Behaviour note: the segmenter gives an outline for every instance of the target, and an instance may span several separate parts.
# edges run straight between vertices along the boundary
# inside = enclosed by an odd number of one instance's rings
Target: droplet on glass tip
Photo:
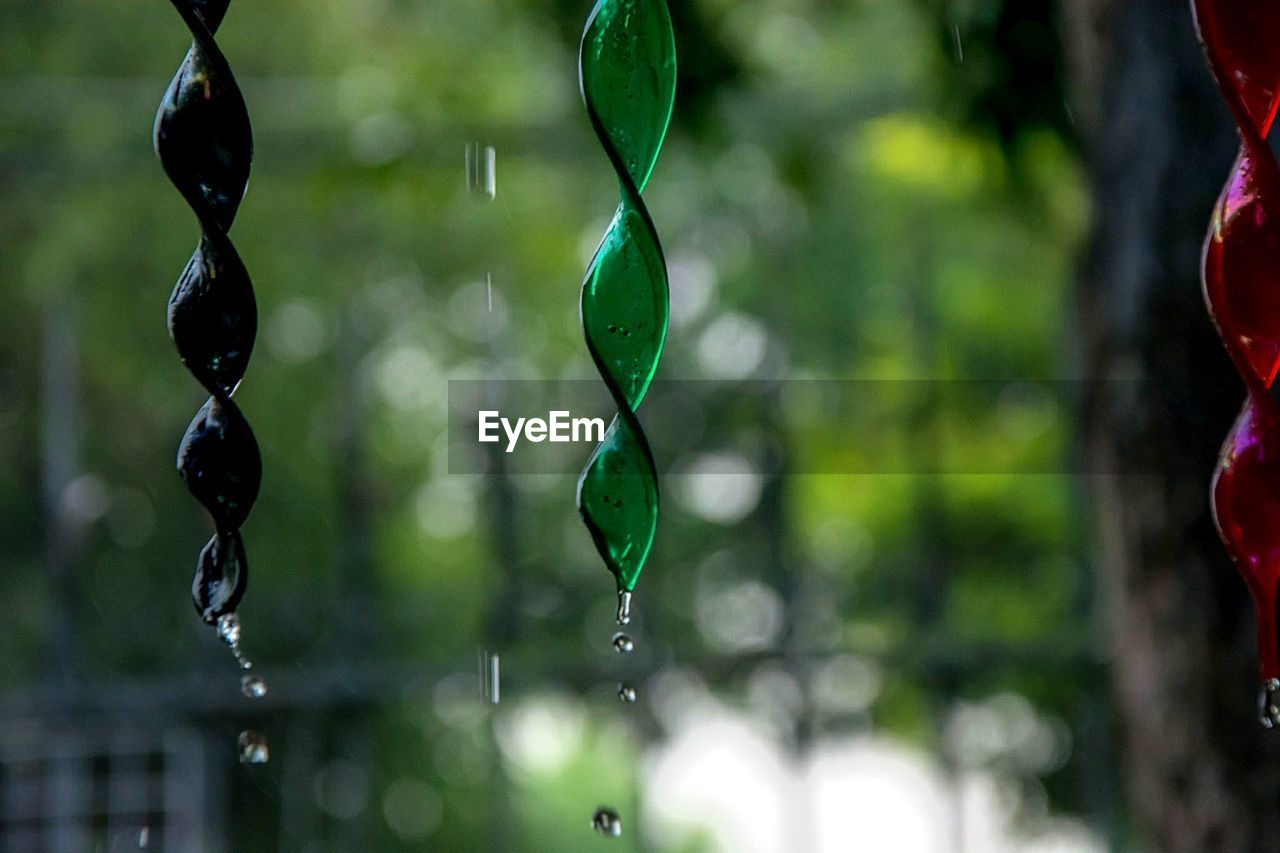
[[[254,675],[244,675],[241,679],[241,691],[244,696],[251,699],[258,699],[264,697],[268,691],[267,683],[261,677]]]
[[[252,730],[244,730],[239,734],[238,741],[239,761],[244,764],[266,764],[269,759],[269,749],[267,739],[262,733]]]
[[[223,615],[218,618],[216,628],[218,637],[226,644],[235,650],[239,646],[241,634],[240,624],[236,614],[232,612]]]
[[[1259,693],[1259,715],[1261,724],[1267,728],[1275,728],[1280,725],[1280,679],[1272,679],[1265,681]]]
[[[618,603],[616,615],[616,621],[618,625],[628,625],[631,619],[631,605],[632,593],[629,591],[621,591],[618,595]]]
[[[619,684],[617,692],[618,698],[623,702],[628,704],[633,703],[637,700],[637,692],[634,686],[624,682]]]
[[[610,807],[600,807],[594,813],[592,819],[592,827],[599,834],[611,837],[620,837],[622,832],[621,820],[617,812]]]
[[[629,635],[623,632],[616,632],[613,636],[611,642],[615,651],[621,654],[626,654],[631,653],[634,649],[634,641]]]

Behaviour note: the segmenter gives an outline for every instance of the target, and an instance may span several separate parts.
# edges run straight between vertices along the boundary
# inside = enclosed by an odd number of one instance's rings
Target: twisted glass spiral
[[[1257,622],[1262,692],[1261,717],[1267,727],[1280,723],[1277,695],[1280,686],[1280,638],[1277,634],[1277,585],[1280,580],[1280,411],[1275,380],[1280,363],[1280,171],[1267,143],[1280,99],[1280,5],[1273,0],[1192,0],[1193,12],[1209,63],[1240,132],[1242,146],[1214,211],[1203,254],[1203,286],[1207,305],[1228,352],[1247,389],[1247,399],[1224,444],[1212,487],[1212,506],[1218,530],[1253,599]]]
[[[581,316],[587,348],[619,411],[579,477],[577,496],[579,510],[608,569],[614,574],[620,594],[632,591],[652,545],[658,518],[658,483],[655,461],[636,414],[654,377],[666,338],[669,310],[667,271],[657,233],[641,195],[655,164],[672,113],[676,78],[674,35],[665,0],[598,0],[587,22],[580,46],[580,79],[582,95],[591,124],[616,173],[621,201],[588,269],[581,292]]]
[[[192,593],[197,612],[210,624],[235,610],[247,583],[247,565],[240,530],[257,497],[261,475],[260,452],[250,427],[231,397],[244,374],[256,334],[257,312],[251,281],[227,234],[246,188],[252,155],[252,134],[245,103],[225,58],[213,38],[231,0],[172,0],[194,40],[163,98],[155,121],[154,147],[166,173],[196,214],[202,232],[197,248],[179,277],[168,304],[168,328],[183,363],[211,396],[189,425],[178,450],[177,468],[188,489],[209,512],[216,531],[199,555]]]

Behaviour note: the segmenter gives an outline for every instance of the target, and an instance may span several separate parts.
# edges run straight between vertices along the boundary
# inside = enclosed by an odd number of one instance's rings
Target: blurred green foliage
[[[262,321],[258,347],[239,395],[266,461],[262,495],[245,531],[253,577],[242,611],[246,650],[283,683],[337,663],[367,674],[398,666],[430,677],[359,706],[374,804],[407,777],[438,793],[443,815],[430,849],[478,849],[492,840],[496,784],[508,792],[510,833],[528,850],[595,849],[586,825],[597,799],[630,811],[637,758],[661,724],[610,699],[612,588],[573,509],[573,475],[513,479],[508,513],[492,476],[448,475],[445,448],[446,380],[466,377],[593,378],[576,317],[579,280],[617,195],[578,101],[575,50],[587,6],[558,0],[439,3],[392,0],[235,2],[218,36],[244,88],[256,132],[256,167],[232,235],[256,284]],[[646,194],[673,269],[676,315],[660,377],[716,377],[715,341],[760,332],[765,353],[751,376],[900,379],[1063,378],[1071,263],[1086,215],[1081,176],[1063,121],[1057,60],[1010,68],[1007,41],[1039,27],[1024,53],[1054,55],[1047,8],[1014,23],[1002,4],[972,0],[963,11],[928,2],[673,1],[682,73],[674,129]],[[172,471],[172,451],[202,397],[165,338],[164,300],[196,241],[196,223],[150,153],[151,116],[188,39],[167,3],[27,2],[0,5],[0,287],[7,324],[0,346],[0,597],[6,604],[0,686],[22,688],[44,677],[53,608],[40,505],[42,323],[60,299],[78,331],[86,501],[76,607],[82,679],[93,686],[231,666],[186,604],[192,569],[207,523]],[[1081,737],[1102,703],[1076,488],[1068,476],[1008,474],[765,477],[757,504],[720,521],[688,483],[670,476],[656,549],[637,595],[643,676],[677,664],[699,674],[728,703],[744,707],[757,664],[808,672],[834,656],[851,657],[877,674],[879,689],[869,707],[807,713],[818,732],[888,732],[946,753],[942,723],[950,703],[1012,691]],[[961,406],[876,425],[886,470],[944,446],[954,469],[979,470],[989,458],[1051,466],[1071,452],[1071,413],[1062,400],[1009,399],[995,422]],[[472,672],[476,646],[499,643],[508,680],[498,721],[550,696],[585,732],[568,762],[543,773],[502,762],[482,713],[444,713],[439,676]],[[740,423],[793,468],[867,451],[847,441],[856,430],[814,404],[788,406],[782,423]],[[758,648],[707,622],[729,592],[758,581],[792,618]],[[1079,748],[1064,765],[1012,775],[1020,785],[1046,785],[1055,808],[1098,816]],[[277,832],[278,798],[237,793],[238,848]],[[475,140],[497,148],[497,199],[467,193],[462,151]],[[363,830],[375,850],[406,842],[372,806]],[[288,748],[284,716],[264,728]],[[274,760],[260,789],[281,782]]]

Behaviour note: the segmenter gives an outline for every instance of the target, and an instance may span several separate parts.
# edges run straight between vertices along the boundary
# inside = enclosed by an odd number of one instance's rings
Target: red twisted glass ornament
[[[1191,0],[1197,28],[1215,78],[1237,125],[1243,145],[1214,210],[1203,253],[1203,289],[1210,313],[1247,390],[1246,402],[1224,444],[1212,487],[1212,507],[1217,528],[1254,601],[1257,622],[1262,690],[1260,710],[1264,726],[1280,725],[1280,638],[1277,633],[1277,585],[1280,581],[1280,407],[1274,386],[1280,362],[1280,171],[1267,143],[1280,99],[1280,3],[1275,0]]]

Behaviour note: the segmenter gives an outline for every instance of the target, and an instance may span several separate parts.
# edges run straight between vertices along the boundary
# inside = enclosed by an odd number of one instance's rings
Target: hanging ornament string
[[[674,101],[676,74],[674,33],[664,0],[598,0],[587,22],[580,46],[579,67],[582,96],[591,124],[618,178],[620,203],[588,268],[581,294],[581,317],[587,348],[617,407],[617,414],[578,478],[577,506],[600,554],[618,584],[620,624],[628,621],[630,597],[652,545],[658,519],[659,493],[655,459],[636,415],[655,374],[665,341],[669,312],[667,271],[657,233],[641,195],[653,169],[668,127]]]
[[[1214,210],[1203,253],[1203,288],[1210,313],[1247,390],[1247,399],[1223,446],[1212,488],[1213,518],[1234,563],[1247,585],[1255,606],[1262,685],[1259,716],[1266,727],[1280,726],[1280,638],[1277,634],[1277,585],[1280,580],[1280,413],[1275,382],[1280,360],[1280,171],[1267,143],[1280,97],[1280,4],[1272,0],[1191,0],[1197,28],[1214,75],[1239,130],[1242,146]]]
[[[226,60],[212,37],[227,11],[229,0],[172,0],[194,40],[160,105],[154,131],[155,150],[169,178],[194,211],[202,231],[197,249],[178,279],[168,304],[168,329],[185,366],[210,395],[189,426],[178,449],[177,466],[185,485],[211,515],[216,531],[199,555],[192,591],[194,604],[204,621],[237,638],[232,650],[239,650],[234,611],[244,593],[248,572],[240,530],[258,495],[262,464],[255,437],[232,397],[247,367],[256,333],[257,310],[250,278],[227,235],[246,188],[252,155],[252,133],[245,103]]]

